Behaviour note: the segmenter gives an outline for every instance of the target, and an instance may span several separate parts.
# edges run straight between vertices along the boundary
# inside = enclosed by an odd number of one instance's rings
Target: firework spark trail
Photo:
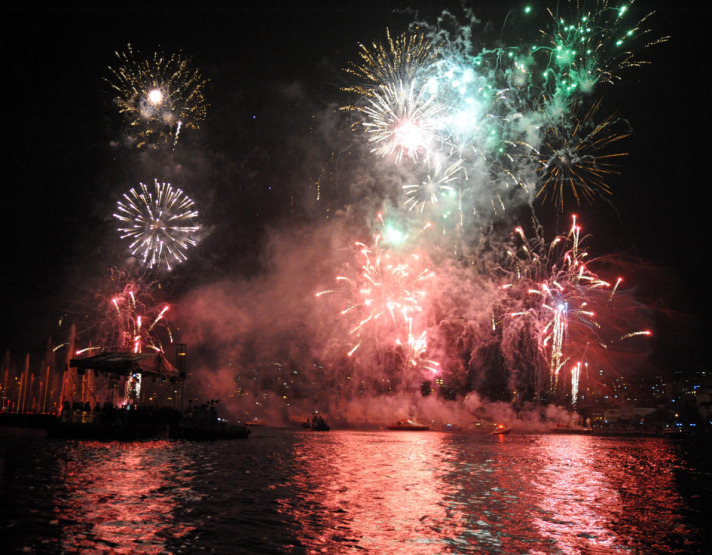
[[[145,277],[111,268],[109,278],[100,284],[95,294],[89,299],[77,299],[77,307],[74,311],[78,324],[76,332],[76,341],[79,346],[76,350],[77,355],[90,351],[129,352],[143,352],[147,351],[164,352],[163,345],[164,341],[173,342],[172,332],[166,316],[170,308],[168,304],[157,301],[155,297],[156,282],[148,282]]]
[[[542,330],[542,346],[548,351],[550,379],[551,387],[556,388],[560,369],[569,359],[565,352],[565,344],[571,323],[574,317],[597,337],[595,329],[601,326],[593,319],[594,313],[590,310],[588,298],[589,292],[610,286],[607,282],[601,280],[586,267],[585,259],[588,255],[587,251],[580,248],[580,229],[574,217],[573,224],[567,236],[558,236],[551,244],[545,257],[539,256],[537,262],[537,270],[542,270],[541,259],[547,259],[550,265],[548,278],[540,282],[538,286],[529,288],[528,292],[541,298],[540,305],[545,324]],[[556,248],[565,249],[560,258],[551,260]],[[523,234],[520,228],[517,233]]]
[[[436,55],[429,41],[421,34],[410,34],[404,33],[393,39],[387,29],[387,45],[379,43],[373,43],[370,49],[364,45],[360,44],[360,53],[361,63],[352,63],[344,70],[357,80],[357,84],[345,87],[344,90],[366,98],[375,96],[385,84],[394,82],[409,83],[415,80],[424,67],[428,67],[435,59]],[[363,110],[361,103],[344,107],[343,109],[358,112]]]
[[[191,69],[189,62],[177,54],[167,56],[157,52],[149,59],[137,60],[132,47],[128,45],[127,52],[115,52],[120,64],[116,69],[110,67],[111,78],[106,79],[116,94],[115,100],[118,110],[126,119],[131,129],[137,131],[136,146],[141,149],[149,144],[170,143],[175,146],[182,128],[195,129],[205,117],[207,110],[207,104],[203,93],[207,80],[202,77],[197,69]]]
[[[631,43],[636,43],[639,50],[666,41],[667,37],[645,42],[645,36],[650,32],[641,27],[652,13],[646,15],[638,21],[631,20],[632,1],[622,5],[611,6],[608,0],[598,0],[590,10],[585,3],[570,2],[568,6],[559,3],[556,12],[546,8],[552,20],[551,32],[541,31],[545,45],[535,47],[534,52],[543,53],[548,62],[545,76],[554,75],[551,86],[557,93],[567,95],[579,90],[588,94],[597,83],[612,83],[621,79],[620,74],[625,69],[639,66],[646,63],[637,59],[631,48]]]
[[[112,215],[121,223],[118,229],[122,239],[128,238],[132,241],[129,248],[132,255],[140,254],[144,264],[151,268],[164,268],[171,271],[173,263],[180,263],[187,259],[186,252],[189,247],[197,245],[196,234],[201,227],[193,223],[198,215],[194,202],[179,189],[175,189],[168,183],[159,183],[156,179],[154,192],[150,192],[146,184],[140,183],[140,190],[133,189],[127,194],[123,195],[124,200],[117,203],[117,212]]]
[[[76,349],[74,355],[79,356],[90,351],[107,352],[126,352],[137,353],[151,352],[164,353],[163,340],[173,341],[172,333],[165,317],[169,309],[169,305],[156,303],[152,291],[155,283],[147,283],[145,279],[112,269],[106,292],[97,294],[91,307],[81,315],[82,325],[75,340],[89,346]],[[138,400],[141,396],[142,384],[142,373],[132,373],[127,377],[124,395],[124,405],[130,399]]]
[[[147,349],[158,352],[164,352],[159,335],[154,331],[158,323],[164,320],[165,313],[170,309],[166,304],[158,312],[156,316],[150,317],[159,308],[146,304],[145,300],[135,301],[133,288],[141,285],[136,282],[128,285],[132,289],[123,291],[113,296],[110,302],[116,308],[116,315],[108,320],[113,327],[109,334],[115,338],[116,344],[112,347],[121,350],[130,350],[135,353],[143,352]],[[151,301],[147,292],[142,292],[140,297],[145,297],[147,302]],[[144,319],[153,319],[149,326],[144,325]],[[170,331],[166,324],[164,327],[170,338]]]
[[[581,370],[581,362],[577,362],[572,368],[571,385],[571,393],[572,403],[575,405],[578,399],[579,385]]]
[[[380,237],[377,237],[374,247],[370,248],[361,243],[356,243],[364,261],[362,267],[361,281],[358,289],[359,303],[348,308],[351,310],[356,306],[364,308],[367,314],[352,331],[360,336],[365,323],[378,320],[384,316],[388,317],[391,324],[398,328],[411,323],[414,315],[422,310],[420,303],[426,292],[419,288],[421,283],[433,275],[426,269],[416,272],[412,265],[418,262],[417,257],[411,256],[411,263],[395,261],[391,254],[379,248]]]

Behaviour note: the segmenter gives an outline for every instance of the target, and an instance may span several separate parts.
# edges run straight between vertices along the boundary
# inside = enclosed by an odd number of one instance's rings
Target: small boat
[[[246,426],[238,425],[230,425],[225,419],[218,417],[215,405],[218,401],[214,400],[198,406],[191,406],[174,425],[170,426],[168,435],[169,439],[178,439],[198,441],[205,440],[244,439],[248,438],[251,432]]]
[[[395,430],[418,431],[425,431],[429,430],[429,426],[415,422],[411,420],[405,419],[400,419],[396,423],[386,426],[390,430]]]
[[[306,420],[303,425],[304,428],[316,431],[330,431],[330,426],[326,422],[320,415],[316,414],[313,418]]]
[[[254,418],[255,419],[245,421],[245,425],[250,426],[264,426],[264,422],[262,419]]]
[[[511,429],[502,424],[499,424],[496,428],[496,429],[491,432],[490,431],[490,435],[506,435],[510,433]]]

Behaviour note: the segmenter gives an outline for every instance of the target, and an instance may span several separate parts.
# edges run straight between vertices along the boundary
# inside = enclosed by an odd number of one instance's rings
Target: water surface
[[[334,431],[323,433],[288,429],[256,428],[248,440],[201,443],[163,440],[127,443],[12,439],[0,439],[0,551],[39,553],[349,553],[678,553],[705,552],[710,540],[705,512],[712,501],[709,449],[706,443],[652,438],[640,439],[607,438],[572,435],[512,435],[495,437],[463,433],[374,431]]]

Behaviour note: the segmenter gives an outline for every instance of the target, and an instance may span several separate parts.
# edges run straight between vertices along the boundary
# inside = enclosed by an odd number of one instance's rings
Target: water
[[[0,553],[253,553],[679,553],[706,552],[711,539],[706,512],[712,498],[710,450],[707,440],[630,439],[561,435],[512,435],[495,437],[460,433],[371,431],[332,431],[327,433],[256,427],[248,440],[201,443],[166,441],[107,443],[37,439],[0,439]]]

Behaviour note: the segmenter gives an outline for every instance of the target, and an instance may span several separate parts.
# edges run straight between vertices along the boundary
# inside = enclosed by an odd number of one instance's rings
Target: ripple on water
[[[9,440],[0,444],[2,506],[0,528],[5,548],[41,552],[167,553],[214,552],[318,552],[439,553],[452,552],[529,553],[571,553],[700,552],[708,535],[702,512],[711,500],[710,460],[694,456],[684,445],[661,439],[630,440],[581,436],[515,435],[494,438],[461,433],[368,431],[334,431],[324,434],[295,430],[264,428],[245,441],[202,443],[167,441],[115,443]]]

